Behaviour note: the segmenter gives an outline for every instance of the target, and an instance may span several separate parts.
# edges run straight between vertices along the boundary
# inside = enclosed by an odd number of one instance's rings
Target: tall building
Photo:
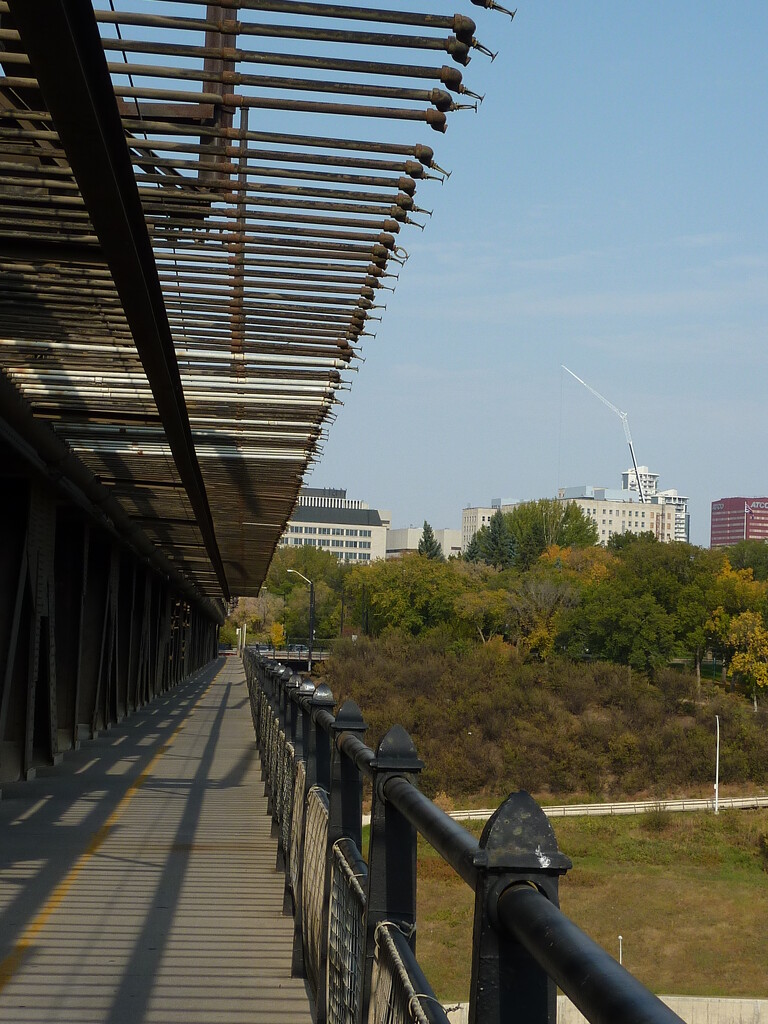
[[[647,498],[654,496],[657,492],[659,478],[659,474],[652,473],[647,466],[639,466],[637,474],[632,466],[622,474],[622,490],[629,490],[639,494],[638,483],[638,474],[642,485],[644,497]]]
[[[711,504],[711,516],[710,547],[733,545],[742,540],[768,540],[768,497],[748,497],[738,496],[719,499]]]
[[[423,534],[423,527],[407,527],[409,528],[388,529],[386,541],[386,555],[388,559],[397,558],[409,552],[417,551]],[[462,534],[460,530],[454,529],[433,529],[435,537],[440,546],[445,558],[462,554]]]
[[[385,557],[387,528],[392,519],[389,511],[371,509],[366,502],[356,499],[347,499],[345,489],[302,487],[297,504],[277,547],[311,546],[324,549],[346,562],[365,563]]]
[[[639,494],[638,485],[638,474],[642,485],[644,498],[648,501],[658,497],[661,503],[673,506],[675,518],[674,540],[688,542],[690,534],[690,520],[688,510],[688,498],[679,494],[676,489],[658,490],[659,474],[651,472],[648,466],[639,466],[637,472],[631,467],[622,473],[622,490],[629,491]]]

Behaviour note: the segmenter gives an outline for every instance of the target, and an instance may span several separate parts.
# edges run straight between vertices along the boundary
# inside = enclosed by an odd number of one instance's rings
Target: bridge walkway
[[[18,1024],[76,1022],[80,1024],[241,1024],[309,1024],[311,1017],[305,982],[289,977],[293,921],[282,915],[283,876],[275,870],[276,842],[271,837],[243,670],[239,658],[220,659],[173,693],[164,696],[101,735],[31,782],[5,786],[0,804],[0,1019]]]

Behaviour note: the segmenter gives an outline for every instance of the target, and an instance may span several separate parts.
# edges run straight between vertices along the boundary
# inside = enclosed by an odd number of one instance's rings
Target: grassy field
[[[768,810],[700,814],[655,812],[639,816],[561,819],[553,823],[560,848],[573,859],[574,867],[561,882],[561,906],[565,913],[613,955],[618,957],[618,934],[623,936],[623,964],[656,993],[708,996],[768,997]],[[439,998],[446,1000],[467,1000],[469,988],[473,894],[429,848],[422,846],[419,858],[419,925],[417,945],[418,957]],[[472,828],[479,835],[481,825]]]

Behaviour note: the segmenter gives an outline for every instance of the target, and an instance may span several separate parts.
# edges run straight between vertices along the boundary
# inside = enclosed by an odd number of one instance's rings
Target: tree
[[[272,623],[270,631],[270,641],[274,649],[279,649],[283,648],[286,642],[286,636],[284,626],[279,622],[276,621]]]
[[[508,528],[506,520],[498,508],[491,519],[485,534],[481,532],[480,543],[482,559],[489,565],[499,569],[506,569],[512,565],[515,554],[515,542]]]
[[[651,531],[644,531],[640,533],[623,532],[612,533],[605,545],[609,551],[616,553],[624,550],[632,544],[637,542],[654,543],[658,542],[655,534]]]
[[[727,549],[727,554],[730,563],[734,570],[745,569],[752,569],[754,579],[760,581],[768,580],[768,542],[761,540],[743,540]]]
[[[423,533],[418,545],[418,554],[431,559],[441,561],[445,561],[442,549],[434,534],[434,532],[430,524],[425,520],[423,526]]]
[[[753,697],[755,712],[757,709],[757,690],[768,687],[768,632],[765,627],[762,616],[757,612],[746,610],[731,620],[729,632],[729,641],[734,651],[728,670],[729,675],[738,674],[745,680],[748,692]]]
[[[480,538],[480,533],[487,528],[483,527],[479,532],[475,533],[468,545],[463,557],[466,562],[475,563],[482,561],[482,552]]]
[[[515,543],[515,567],[524,570],[529,569],[546,550],[553,545],[565,547],[588,547],[597,544],[599,534],[596,526],[577,504],[556,499],[539,499],[541,500],[519,503],[507,516],[507,524]]]
[[[395,560],[380,560],[354,567],[347,578],[344,591],[348,595],[351,620],[362,624],[366,621],[371,635],[378,635],[387,628],[398,628],[415,636],[436,626],[455,624],[455,601],[466,585],[457,569],[462,563],[440,562],[412,553]]]

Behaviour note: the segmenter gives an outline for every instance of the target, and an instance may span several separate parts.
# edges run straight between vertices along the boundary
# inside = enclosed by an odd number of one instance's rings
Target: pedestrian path
[[[282,915],[284,877],[275,870],[276,847],[266,810],[244,676],[239,659],[227,658],[105,733],[32,782],[4,786],[0,809],[0,1020],[20,1024],[270,1024],[310,1024],[311,1016],[304,982],[290,977],[293,920]]]

